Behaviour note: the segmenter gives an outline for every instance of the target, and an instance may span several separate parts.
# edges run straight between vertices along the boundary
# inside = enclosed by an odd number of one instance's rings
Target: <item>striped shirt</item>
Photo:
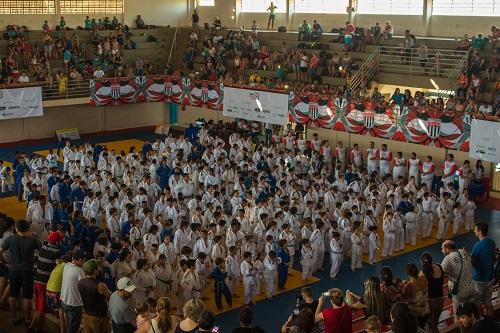
[[[472,266],[470,257],[464,250],[460,249],[460,250],[449,253],[451,254],[446,255],[441,264],[444,272],[448,275],[448,277],[454,281],[458,281],[458,295],[457,295],[459,299],[465,299],[474,295],[475,291],[473,282],[472,277]],[[461,266],[462,266],[461,261],[463,264],[462,270],[460,274]]]
[[[60,249],[52,244],[48,243],[48,244],[43,245],[39,252],[38,259],[35,265],[35,273],[34,280],[43,284],[47,284],[49,278],[52,271],[56,266],[56,260],[61,257]]]

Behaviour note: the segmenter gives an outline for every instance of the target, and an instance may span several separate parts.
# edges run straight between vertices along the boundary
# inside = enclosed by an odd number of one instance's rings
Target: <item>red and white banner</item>
[[[471,115],[465,113],[459,114],[428,107],[412,107],[396,105],[389,105],[382,107],[371,101],[359,101],[355,103],[343,97],[320,96],[315,94],[291,94],[289,111],[291,120],[305,125],[364,135],[386,139],[464,151],[469,151]]]
[[[291,92],[288,97],[288,117],[290,121],[313,127],[323,128],[392,140],[463,151],[469,151],[469,144],[472,115],[465,113],[456,113],[429,107],[414,107],[395,105],[381,106],[371,101],[352,100],[342,97],[304,93],[295,94]],[[188,78],[164,75],[158,76],[127,78],[114,78],[90,81],[90,104],[94,106],[115,105],[143,102],[171,102],[184,106],[188,105],[215,110],[223,110],[224,86],[217,82],[199,80],[193,81]],[[255,90],[255,87],[240,87],[236,88]]]
[[[217,110],[222,109],[222,98],[221,89],[218,83],[200,80],[192,81],[189,78],[168,76],[157,76],[126,78],[115,78],[96,80],[90,80],[90,104],[94,106],[115,105],[145,102],[170,102],[184,105],[191,105],[199,107]]]

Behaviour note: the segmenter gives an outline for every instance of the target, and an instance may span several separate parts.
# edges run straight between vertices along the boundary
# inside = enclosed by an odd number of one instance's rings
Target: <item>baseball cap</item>
[[[57,231],[53,232],[50,232],[48,236],[48,242],[52,244],[58,243],[62,238],[59,232]]]
[[[130,278],[126,277],[122,277],[122,278],[118,280],[117,285],[117,289],[120,290],[124,290],[130,293],[134,291],[136,289],[136,285],[134,283]]]
[[[85,256],[85,254],[83,250],[81,249],[77,249],[73,251],[72,255],[72,259],[75,260],[79,260],[84,258]]]
[[[101,261],[93,259],[87,261],[83,264],[82,269],[83,269],[85,273],[91,274],[95,272],[95,270],[99,267],[102,262],[102,261]]]

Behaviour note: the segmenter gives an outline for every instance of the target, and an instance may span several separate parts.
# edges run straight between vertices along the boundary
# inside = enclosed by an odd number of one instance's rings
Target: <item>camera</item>
[[[300,312],[300,310],[298,308],[294,308],[293,313],[294,316],[298,316]]]
[[[322,295],[324,297],[330,297],[330,293],[328,290],[327,292],[323,292]]]

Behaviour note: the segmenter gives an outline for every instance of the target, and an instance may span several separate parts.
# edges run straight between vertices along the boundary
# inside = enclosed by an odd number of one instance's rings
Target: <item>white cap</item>
[[[117,285],[117,289],[120,290],[124,290],[130,293],[134,291],[136,289],[136,285],[134,283],[130,278],[126,277],[122,277],[122,278],[118,280]]]

